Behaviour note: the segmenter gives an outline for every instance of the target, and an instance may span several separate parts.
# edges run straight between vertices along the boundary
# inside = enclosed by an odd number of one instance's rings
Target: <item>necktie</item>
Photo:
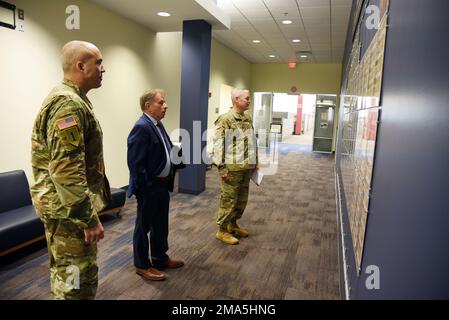
[[[163,125],[160,121],[157,121],[157,122],[156,126],[158,127],[160,131],[166,147],[168,152],[169,158],[171,155],[171,149],[172,149],[170,141]],[[171,160],[170,163],[170,175],[171,175],[173,170]],[[167,160],[169,160],[168,158]]]
[[[170,155],[171,149],[171,144],[167,134],[163,125],[159,120],[157,123],[157,125],[160,130],[166,146],[169,153]]]

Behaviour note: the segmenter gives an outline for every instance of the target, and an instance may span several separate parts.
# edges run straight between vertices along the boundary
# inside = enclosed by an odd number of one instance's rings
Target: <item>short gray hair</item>
[[[145,104],[148,102],[152,102],[157,94],[161,94],[161,95],[165,96],[165,91],[162,89],[152,89],[144,92],[142,96],[140,98],[140,102],[141,110],[144,111],[145,109]]]
[[[237,97],[241,96],[244,92],[248,92],[249,93],[250,91],[246,89],[233,88],[231,92],[231,100],[234,101]]]

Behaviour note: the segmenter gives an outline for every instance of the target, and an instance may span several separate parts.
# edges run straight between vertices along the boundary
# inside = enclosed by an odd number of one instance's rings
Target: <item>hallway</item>
[[[207,172],[207,190],[198,196],[174,194],[171,201],[170,245],[169,256],[185,259],[186,265],[182,269],[168,271],[169,278],[162,282],[148,282],[136,275],[132,265],[132,237],[136,208],[135,199],[130,200],[123,211],[121,219],[105,219],[106,238],[99,243],[99,285],[97,299],[283,299],[339,299],[338,241],[334,183],[334,159],[330,156],[281,151],[279,169],[275,176],[266,176],[260,188],[251,183],[249,203],[240,225],[250,228],[251,235],[236,246],[228,246],[214,239],[215,228],[214,217],[218,201],[219,183],[215,169]],[[45,299],[49,298],[48,260],[45,248],[13,265],[0,267],[0,299]]]
[[[311,146],[313,145],[313,130],[310,130],[300,135],[292,135],[286,138],[283,142],[283,143],[290,144],[304,145]]]

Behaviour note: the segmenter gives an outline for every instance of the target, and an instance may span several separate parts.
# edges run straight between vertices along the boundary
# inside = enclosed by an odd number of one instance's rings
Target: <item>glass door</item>
[[[258,146],[264,148],[269,147],[269,141],[270,125],[272,117],[273,107],[273,93],[260,92],[256,92],[254,95],[253,122],[256,136],[258,140]]]

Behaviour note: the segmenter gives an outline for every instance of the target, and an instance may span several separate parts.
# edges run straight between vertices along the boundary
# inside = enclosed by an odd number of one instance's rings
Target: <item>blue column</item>
[[[182,72],[181,77],[180,128],[188,131],[190,138],[189,144],[187,141],[181,141],[185,155],[190,154],[190,160],[186,168],[180,171],[179,178],[179,192],[198,195],[205,190],[206,166],[202,160],[201,152],[206,147],[206,142],[202,140],[202,134],[207,128],[210,68],[211,36],[211,25],[205,21],[201,20],[192,20],[183,22]],[[196,121],[196,128],[194,133],[194,124]],[[201,123],[201,131],[197,130]]]

